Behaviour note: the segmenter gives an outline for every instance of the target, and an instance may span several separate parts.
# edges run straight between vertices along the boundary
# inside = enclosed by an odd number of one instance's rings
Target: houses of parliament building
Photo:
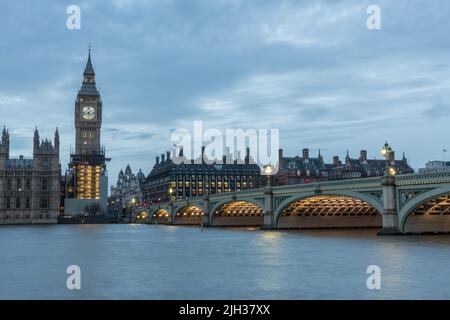
[[[106,211],[107,195],[107,178],[106,163],[109,159],[105,157],[105,152],[100,142],[100,135],[102,119],[102,103],[100,94],[96,87],[95,74],[91,60],[90,49],[83,77],[82,85],[76,97],[74,110],[75,138],[75,148],[70,155],[70,162],[65,175],[61,176],[60,152],[60,136],[57,128],[53,140],[45,139],[41,140],[37,127],[34,134],[32,159],[22,156],[14,157],[10,156],[10,134],[6,127],[3,128],[0,144],[0,224],[18,224],[57,223],[59,215],[75,215],[84,214],[87,207],[95,207],[98,213]]]
[[[57,128],[56,130],[53,143],[47,139],[41,141],[37,127],[34,133],[33,148],[33,158],[26,158],[22,156],[16,157],[10,157],[10,136],[8,130],[4,128],[2,134],[0,146],[0,224],[9,224],[56,223],[60,210],[60,175],[61,169],[59,155],[59,134]]]

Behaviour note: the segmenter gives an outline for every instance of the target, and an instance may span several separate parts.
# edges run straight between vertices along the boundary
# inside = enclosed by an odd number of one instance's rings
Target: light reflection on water
[[[291,231],[261,231],[256,228],[205,228],[202,232],[199,227],[132,225],[61,225],[57,226],[0,226],[0,298],[41,299],[286,299],[380,299],[399,298],[410,299],[425,298],[450,299],[450,278],[447,273],[450,262],[450,236],[424,236],[378,237],[375,230],[313,230]],[[72,264],[80,265],[82,272],[82,291],[70,291],[66,289],[66,267]],[[372,264],[380,265],[382,273],[382,290],[372,292],[366,288],[366,267]]]

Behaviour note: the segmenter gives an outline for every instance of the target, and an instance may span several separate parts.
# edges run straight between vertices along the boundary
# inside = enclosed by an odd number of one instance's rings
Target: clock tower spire
[[[96,87],[95,74],[91,57],[91,48],[89,47],[87,62],[83,74],[83,78],[81,87],[78,92],[75,101],[74,115],[75,133],[75,149],[72,155],[66,180],[68,184],[67,190],[70,190],[70,198],[74,198],[75,202],[70,200],[67,202],[68,206],[66,206],[69,212],[83,210],[82,206],[92,205],[92,201],[98,202],[103,211],[106,209],[107,188],[107,180],[106,161],[111,160],[105,157],[104,149],[101,145],[102,103],[100,94]]]
[[[89,46],[88,54],[88,58],[85,69],[83,75],[84,76],[83,83],[93,83],[95,86],[95,73],[92,65],[91,58],[91,49]]]
[[[101,152],[100,137],[100,133],[102,117],[102,104],[101,97],[96,87],[95,74],[91,59],[91,50],[89,47],[88,57],[85,69],[83,73],[83,78],[82,85],[77,95],[75,106],[75,116],[76,138],[75,146],[77,154],[97,154]]]

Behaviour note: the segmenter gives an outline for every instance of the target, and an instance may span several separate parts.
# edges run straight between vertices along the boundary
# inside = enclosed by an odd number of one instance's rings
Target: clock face
[[[83,119],[90,120],[94,119],[95,115],[96,115],[96,111],[94,107],[90,106],[83,106],[81,110],[81,116]]]

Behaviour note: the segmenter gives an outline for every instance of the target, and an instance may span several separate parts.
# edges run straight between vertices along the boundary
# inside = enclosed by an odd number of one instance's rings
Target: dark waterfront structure
[[[101,146],[100,139],[102,119],[102,102],[101,97],[96,87],[95,74],[92,64],[90,50],[89,51],[88,60],[83,75],[83,80],[82,85],[77,95],[75,103],[75,127],[76,131],[75,148],[74,152],[70,156],[71,160],[66,174],[65,183],[66,196],[64,207],[66,214],[77,214],[84,213],[86,207],[98,207],[99,212],[106,212],[108,185],[107,178],[106,161],[111,160],[105,157],[105,149]]]
[[[59,158],[59,147],[60,143],[58,130],[56,129],[53,143],[46,139],[41,141],[37,127],[34,133],[33,148],[33,158],[29,159],[20,156],[17,158],[10,157],[10,138],[9,133],[4,127],[0,145],[0,224],[23,224],[46,223],[56,223],[60,210],[60,180],[61,170]]]
[[[169,200],[181,199],[212,194],[259,188],[262,180],[260,167],[250,161],[248,148],[245,159],[240,161],[236,160],[230,164],[218,164],[194,163],[194,160],[188,160],[181,164],[175,164],[170,157],[170,151],[160,157],[156,157],[156,163],[146,179],[144,185],[144,199],[147,203],[162,202]],[[180,156],[183,155],[181,150]]]
[[[359,158],[355,159],[350,157],[348,153],[343,163],[338,156],[333,156],[333,163],[325,163],[323,157],[320,152],[316,158],[310,156],[309,149],[302,149],[302,156],[284,157],[282,148],[279,151],[279,161],[280,165],[278,173],[274,177],[276,185],[286,185],[306,183],[325,181],[373,177],[377,177],[382,176],[385,172],[386,164],[386,160],[382,159],[368,159],[366,150],[361,150]],[[414,173],[414,170],[409,166],[408,161],[405,156],[400,160],[395,160],[395,155],[393,152],[391,156],[392,165],[396,167],[397,174],[405,174]]]

